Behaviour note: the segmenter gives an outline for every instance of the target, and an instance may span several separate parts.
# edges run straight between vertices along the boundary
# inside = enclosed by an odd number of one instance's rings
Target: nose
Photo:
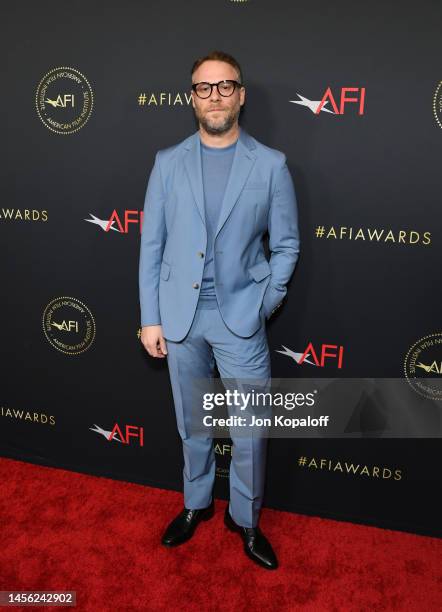
[[[212,91],[210,98],[211,101],[215,102],[220,100],[221,98],[221,97],[216,86],[213,86]]]

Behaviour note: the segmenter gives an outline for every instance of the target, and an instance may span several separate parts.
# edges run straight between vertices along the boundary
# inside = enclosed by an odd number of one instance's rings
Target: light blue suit
[[[222,378],[270,379],[270,359],[264,322],[280,305],[287,291],[286,286],[295,268],[300,248],[296,195],[284,153],[261,144],[241,127],[220,212],[214,242],[214,280],[217,308],[210,310],[197,309],[207,245],[200,140],[198,131],[176,145],[157,152],[148,183],[145,200],[139,264],[139,285],[142,326],[161,324],[168,351],[168,362],[179,432],[183,441],[184,459],[184,498],[186,508],[204,508],[210,503],[215,475],[215,460],[211,438],[204,440],[192,436],[188,426],[191,407],[190,379],[212,377],[215,362]],[[233,451],[230,472],[230,512],[237,524],[249,527],[256,526],[263,495],[267,439],[236,437],[231,432]],[[266,260],[262,239],[268,229],[269,235],[270,261]]]

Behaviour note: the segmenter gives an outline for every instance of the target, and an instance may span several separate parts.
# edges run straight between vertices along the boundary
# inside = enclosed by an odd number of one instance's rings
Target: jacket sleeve
[[[271,254],[269,262],[271,269],[271,277],[263,297],[263,306],[266,317],[269,318],[280,305],[287,292],[287,284],[294,271],[299,256],[300,246],[298,223],[298,210],[296,196],[293,181],[286,162],[286,157],[283,153],[282,163],[277,171],[274,189],[270,206],[268,219],[269,247]]]
[[[160,269],[167,233],[166,229],[164,207],[166,197],[160,167],[160,152],[157,152],[148,182],[145,198],[140,248],[139,267],[139,294],[141,313],[141,326],[161,324],[159,308],[159,279]]]

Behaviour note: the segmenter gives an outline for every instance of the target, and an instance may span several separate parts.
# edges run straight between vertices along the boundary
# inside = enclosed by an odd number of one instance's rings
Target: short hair
[[[214,60],[226,62],[235,68],[239,75],[239,81],[243,86],[243,77],[241,68],[238,62],[234,57],[227,53],[218,50],[214,50],[207,55],[203,57],[198,58],[194,63],[191,70],[191,78],[193,74],[202,63],[209,60]]]

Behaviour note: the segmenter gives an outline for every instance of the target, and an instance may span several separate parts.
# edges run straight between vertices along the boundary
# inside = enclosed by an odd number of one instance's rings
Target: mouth
[[[209,109],[209,112],[215,112],[222,111],[225,109]]]

